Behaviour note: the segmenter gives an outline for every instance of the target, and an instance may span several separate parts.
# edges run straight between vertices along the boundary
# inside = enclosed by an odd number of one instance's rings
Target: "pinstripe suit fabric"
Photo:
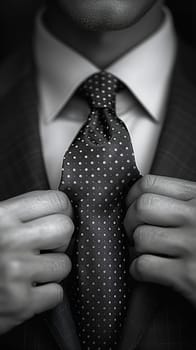
[[[16,82],[10,85],[0,98],[0,161],[1,165],[0,180],[0,200],[33,190],[48,189],[49,187],[41,150],[41,146],[39,134],[37,105],[38,101],[35,80],[36,73],[29,55],[25,61],[29,63],[22,68],[23,73],[17,77]],[[145,284],[136,284],[130,300],[128,319],[124,329],[124,334],[119,350],[196,350],[196,310],[181,296],[163,287]],[[179,52],[179,57],[173,77],[166,119],[152,168],[152,173],[196,181],[196,89],[183,71]],[[65,301],[54,310],[39,316],[18,327],[6,335],[0,337],[0,350],[76,350],[80,349],[66,294]],[[4,91],[1,86],[0,94]],[[65,289],[69,287],[65,285]]]

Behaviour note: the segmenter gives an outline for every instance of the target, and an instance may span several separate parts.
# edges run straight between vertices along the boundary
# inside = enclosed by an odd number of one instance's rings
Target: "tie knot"
[[[91,108],[102,108],[115,109],[115,101],[116,93],[120,88],[120,81],[110,73],[103,71],[102,72],[94,74],[87,79],[81,86],[80,91],[83,96],[87,99],[87,101]]]

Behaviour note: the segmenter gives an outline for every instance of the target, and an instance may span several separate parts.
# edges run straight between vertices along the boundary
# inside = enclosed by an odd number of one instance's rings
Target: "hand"
[[[179,291],[196,306],[196,183],[188,181],[158,176],[147,175],[140,179],[131,189],[128,195],[127,200],[128,209],[126,214],[124,223],[126,231],[130,239],[134,244],[138,257],[131,263],[130,272],[134,278],[140,281],[151,282],[169,286]]]
[[[74,229],[72,221],[70,217],[72,212],[70,203],[66,195],[58,191],[35,191],[4,201],[0,202],[0,334],[5,332],[18,325],[37,314],[54,307],[63,300],[63,290],[59,283],[63,279],[67,276],[71,268],[71,263],[68,257],[64,252],[68,246],[70,240]],[[43,254],[39,254],[41,250]]]

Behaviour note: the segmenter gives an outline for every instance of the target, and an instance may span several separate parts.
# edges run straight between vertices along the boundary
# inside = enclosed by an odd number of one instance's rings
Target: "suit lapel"
[[[38,123],[37,102],[37,98],[33,75],[34,72],[31,64],[27,64],[23,69],[23,73],[16,85],[10,90],[2,100],[0,104],[0,116],[1,120],[0,141],[0,158],[1,166],[0,189],[0,194],[1,200],[6,198],[15,196],[25,192],[28,192],[33,190],[48,189],[48,182],[43,162],[41,148]]]
[[[183,73],[182,62],[177,62],[173,80],[167,116],[161,136],[151,171],[154,174],[179,178],[192,181],[196,181],[196,98],[195,100],[196,92],[196,88],[186,77]]]
[[[46,313],[45,312],[44,320],[54,338],[59,346],[60,350],[80,350],[80,345],[75,326],[72,316],[70,308],[68,299],[66,294],[64,291],[64,298],[63,302],[54,309]]]
[[[39,125],[37,107],[38,102],[37,91],[35,83],[35,73],[33,65],[28,54],[28,61],[21,60],[23,63],[22,73],[16,83],[0,101],[0,116],[1,120],[0,139],[0,158],[1,166],[0,189],[0,201],[26,192],[36,190],[48,190],[49,186],[42,155],[41,145],[39,131]],[[74,325],[69,308],[69,303],[65,294],[64,302],[54,309],[41,316],[50,331],[54,337],[61,350],[79,350],[80,348]]]
[[[196,92],[195,88],[185,76],[180,62],[178,57],[173,76],[167,114],[152,167],[151,173],[159,175],[180,178],[192,181],[196,180]],[[163,287],[144,283],[138,283],[134,289],[130,301],[127,320],[125,326],[121,344],[119,350],[134,350],[141,341],[151,322],[156,313],[165,299],[167,290]]]

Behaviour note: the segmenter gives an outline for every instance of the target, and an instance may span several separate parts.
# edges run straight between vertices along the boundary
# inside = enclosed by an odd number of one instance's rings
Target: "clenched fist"
[[[71,263],[67,255],[64,253],[70,241],[74,228],[71,218],[72,209],[69,201],[64,193],[57,191],[36,191],[4,201],[0,202],[0,334],[5,332],[18,325],[37,314],[54,307],[63,300],[63,290],[59,283],[63,279],[67,276],[71,269]]]
[[[138,256],[132,263],[130,269],[131,273],[137,280],[162,284],[171,287],[180,292],[196,306],[196,183],[188,181],[158,176],[147,175],[140,179],[131,189],[128,195],[127,200],[128,208],[124,223],[126,231],[131,241],[134,245]]]

